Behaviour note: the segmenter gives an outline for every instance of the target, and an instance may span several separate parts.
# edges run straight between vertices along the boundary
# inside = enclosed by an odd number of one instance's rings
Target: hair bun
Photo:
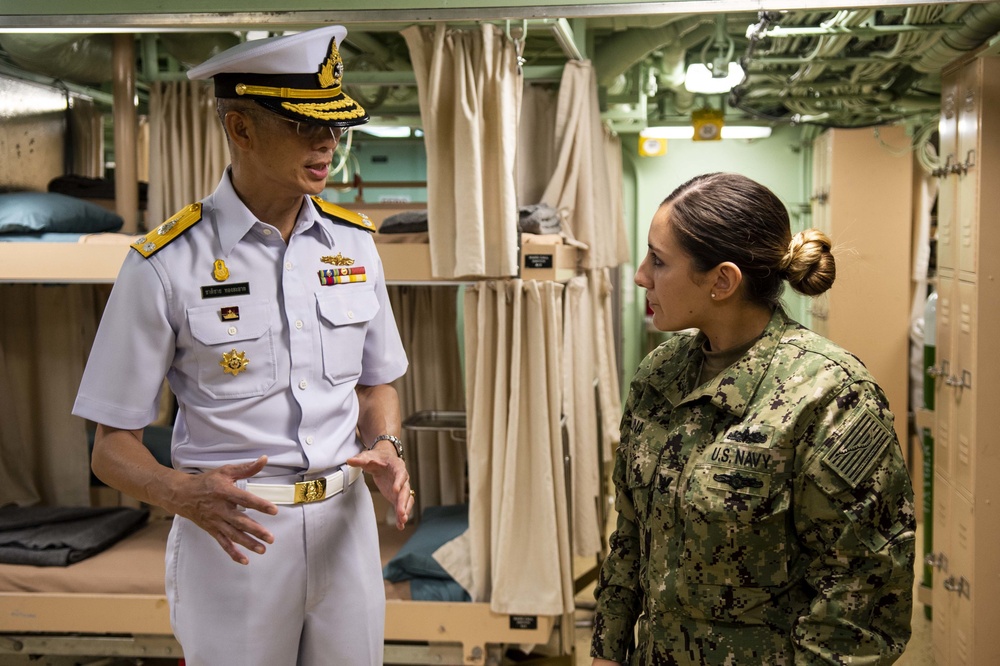
[[[828,236],[818,229],[812,228],[800,232],[794,235],[785,254],[780,263],[780,267],[790,286],[796,291],[805,295],[814,296],[824,293],[832,286],[836,276],[835,260],[831,251],[832,243]]]

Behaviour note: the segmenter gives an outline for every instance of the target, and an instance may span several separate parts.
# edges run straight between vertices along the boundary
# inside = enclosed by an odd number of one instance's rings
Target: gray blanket
[[[124,507],[91,508],[87,507],[7,507],[0,509],[0,563],[45,566],[66,566],[99,553],[139,528],[148,520],[149,510]]]

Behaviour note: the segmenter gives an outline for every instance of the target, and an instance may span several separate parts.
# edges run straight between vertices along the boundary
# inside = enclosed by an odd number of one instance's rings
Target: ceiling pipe
[[[28,71],[62,80],[85,84],[98,84],[112,80],[112,36],[107,34],[62,34],[6,33],[0,35],[0,45],[15,64]]]
[[[62,88],[75,95],[90,99],[106,106],[111,106],[113,98],[111,94],[103,92],[94,88],[69,82],[46,75],[32,72],[0,62],[0,75],[19,79],[52,88]]]
[[[242,42],[240,36],[233,32],[209,33],[178,33],[164,32],[157,36],[165,51],[183,64],[190,67],[199,64],[220,53]]]
[[[606,87],[612,84],[616,78],[647,57],[654,51],[661,50],[679,43],[685,51],[715,35],[713,19],[709,16],[702,16],[670,24],[662,28],[639,31],[621,32],[608,39],[594,56],[593,61],[599,85]]]
[[[958,20],[962,27],[948,32],[931,48],[926,51],[918,62],[913,65],[914,70],[924,73],[935,73],[960,56],[980,46],[1000,30],[1000,3],[993,2],[971,6]]]
[[[360,31],[349,31],[345,40],[359,52],[369,54],[376,57],[384,63],[390,71],[412,71],[412,66],[409,61],[396,55],[368,32]]]
[[[78,84],[101,84],[113,81],[113,35],[109,34],[33,33],[0,33],[0,45],[15,64],[27,71]],[[163,33],[157,37],[165,52],[187,65],[197,64],[241,41],[235,33]],[[155,72],[157,63],[146,63],[146,73]]]

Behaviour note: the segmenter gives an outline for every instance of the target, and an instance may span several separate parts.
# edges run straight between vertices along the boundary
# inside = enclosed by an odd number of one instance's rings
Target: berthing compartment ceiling
[[[785,1],[766,11],[745,11],[748,6],[769,6],[768,2],[589,3],[543,7],[506,6],[483,8],[460,2],[452,9],[418,10],[409,2],[389,3],[399,10],[214,12],[206,5],[200,12],[172,13],[170,7],[141,14],[35,15],[0,15],[0,74],[32,77],[91,92],[100,100],[110,99],[114,33],[134,32],[140,99],[151,81],[181,78],[188,67],[241,40],[334,22],[347,24],[350,34],[343,50],[352,94],[378,119],[419,123],[414,79],[406,47],[399,31],[415,23],[444,22],[457,29],[488,21],[501,27],[522,52],[524,77],[532,81],[557,83],[561,66],[570,58],[588,58],[595,64],[605,117],[616,131],[639,131],[648,124],[688,123],[695,108],[724,108],[727,122],[857,127],[900,121],[923,124],[939,110],[940,72],[945,65],[969,53],[996,50],[1000,19],[1000,2],[892,4],[840,7],[830,2],[812,2],[807,10]],[[745,75],[728,94],[703,95],[689,92],[684,85],[685,68],[693,62],[739,62]]]

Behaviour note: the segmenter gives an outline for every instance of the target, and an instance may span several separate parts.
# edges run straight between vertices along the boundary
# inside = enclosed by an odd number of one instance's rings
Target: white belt
[[[321,501],[339,494],[343,492],[361,476],[362,470],[357,467],[347,467],[347,474],[341,469],[328,476],[308,481],[303,481],[292,484],[271,484],[247,482],[245,488],[257,496],[276,504],[301,504]]]

